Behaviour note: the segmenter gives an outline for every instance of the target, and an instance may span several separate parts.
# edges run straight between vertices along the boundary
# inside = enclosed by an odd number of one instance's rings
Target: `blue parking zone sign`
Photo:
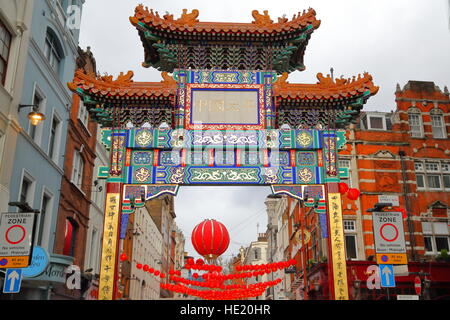
[[[22,278],[22,269],[7,269],[6,272],[5,276],[3,289],[3,293],[18,293],[20,290]]]
[[[395,279],[393,265],[385,264],[379,266],[379,275],[381,279],[381,286],[387,288],[391,287],[395,287]]]

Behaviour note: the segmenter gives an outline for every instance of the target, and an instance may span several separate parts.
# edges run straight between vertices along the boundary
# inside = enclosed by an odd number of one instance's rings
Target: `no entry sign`
[[[375,243],[375,247],[376,253],[405,253],[406,249],[403,225],[402,212],[373,212],[373,224]]]
[[[23,268],[28,266],[30,261],[30,251],[32,243],[32,237],[35,215],[34,213],[2,213],[0,216],[0,268]]]

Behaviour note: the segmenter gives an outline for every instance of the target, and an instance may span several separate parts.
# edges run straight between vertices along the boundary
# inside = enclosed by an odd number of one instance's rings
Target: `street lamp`
[[[19,113],[21,108],[30,107],[32,107],[32,111],[28,114],[28,118],[30,121],[32,125],[37,126],[41,121],[45,120],[45,115],[39,112],[36,112],[36,111],[38,107],[35,105],[25,105],[19,104]]]

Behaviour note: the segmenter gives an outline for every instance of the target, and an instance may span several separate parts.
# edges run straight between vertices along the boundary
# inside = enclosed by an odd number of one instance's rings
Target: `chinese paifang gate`
[[[92,118],[103,127],[103,142],[110,151],[110,166],[99,170],[99,177],[107,179],[107,201],[105,216],[99,290],[99,299],[115,299],[117,292],[118,250],[121,239],[120,229],[126,227],[128,215],[147,200],[166,194],[176,195],[180,185],[270,185],[274,194],[286,194],[298,199],[306,206],[314,206],[317,213],[327,215],[330,287],[331,299],[348,300],[348,293],[340,195],[337,183],[349,172],[338,168],[337,151],[345,146],[345,127],[354,122],[367,99],[379,90],[368,73],[344,79],[318,73],[316,84],[294,84],[287,81],[289,72],[304,70],[304,52],[312,34],[321,25],[313,9],[295,14],[290,20],[283,17],[274,22],[267,12],[252,11],[252,23],[200,22],[198,9],[188,13],[186,8],[178,19],[169,14],[162,16],[139,4],[130,20],[136,28],[142,41],[145,59],[141,66],[157,68],[162,74],[162,82],[133,82],[133,71],[118,76],[87,74],[77,70],[73,81],[67,85],[82,98]]]

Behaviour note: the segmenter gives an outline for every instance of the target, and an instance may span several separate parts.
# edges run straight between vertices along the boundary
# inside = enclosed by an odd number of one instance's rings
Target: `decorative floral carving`
[[[147,181],[147,180],[150,176],[150,170],[144,167],[141,167],[135,171],[135,177],[136,181],[140,182],[141,183]]]
[[[152,133],[148,130],[146,129],[142,129],[144,130],[140,130],[136,135],[136,143],[141,146],[146,146],[150,144],[153,137]]]
[[[314,175],[313,174],[311,170],[312,169],[307,168],[303,168],[298,171],[298,176],[301,181],[305,183],[310,183],[312,180]]]
[[[310,134],[304,131],[300,133],[299,133],[297,137],[297,141],[302,147],[306,147],[310,145],[312,142],[312,138]]]
[[[184,174],[184,170],[185,171],[183,167],[174,167],[176,168],[171,168],[170,172],[171,172],[170,178],[170,182],[172,183],[176,183],[178,184],[183,183]]]
[[[274,184],[278,182],[277,172],[277,168],[264,168],[264,178],[265,182],[270,184]]]
[[[192,169],[192,176],[191,180],[196,182],[200,181],[209,182],[214,181],[218,182],[220,181],[224,182],[228,181],[239,182],[247,182],[258,181],[257,169],[223,169],[219,170],[201,169]]]

